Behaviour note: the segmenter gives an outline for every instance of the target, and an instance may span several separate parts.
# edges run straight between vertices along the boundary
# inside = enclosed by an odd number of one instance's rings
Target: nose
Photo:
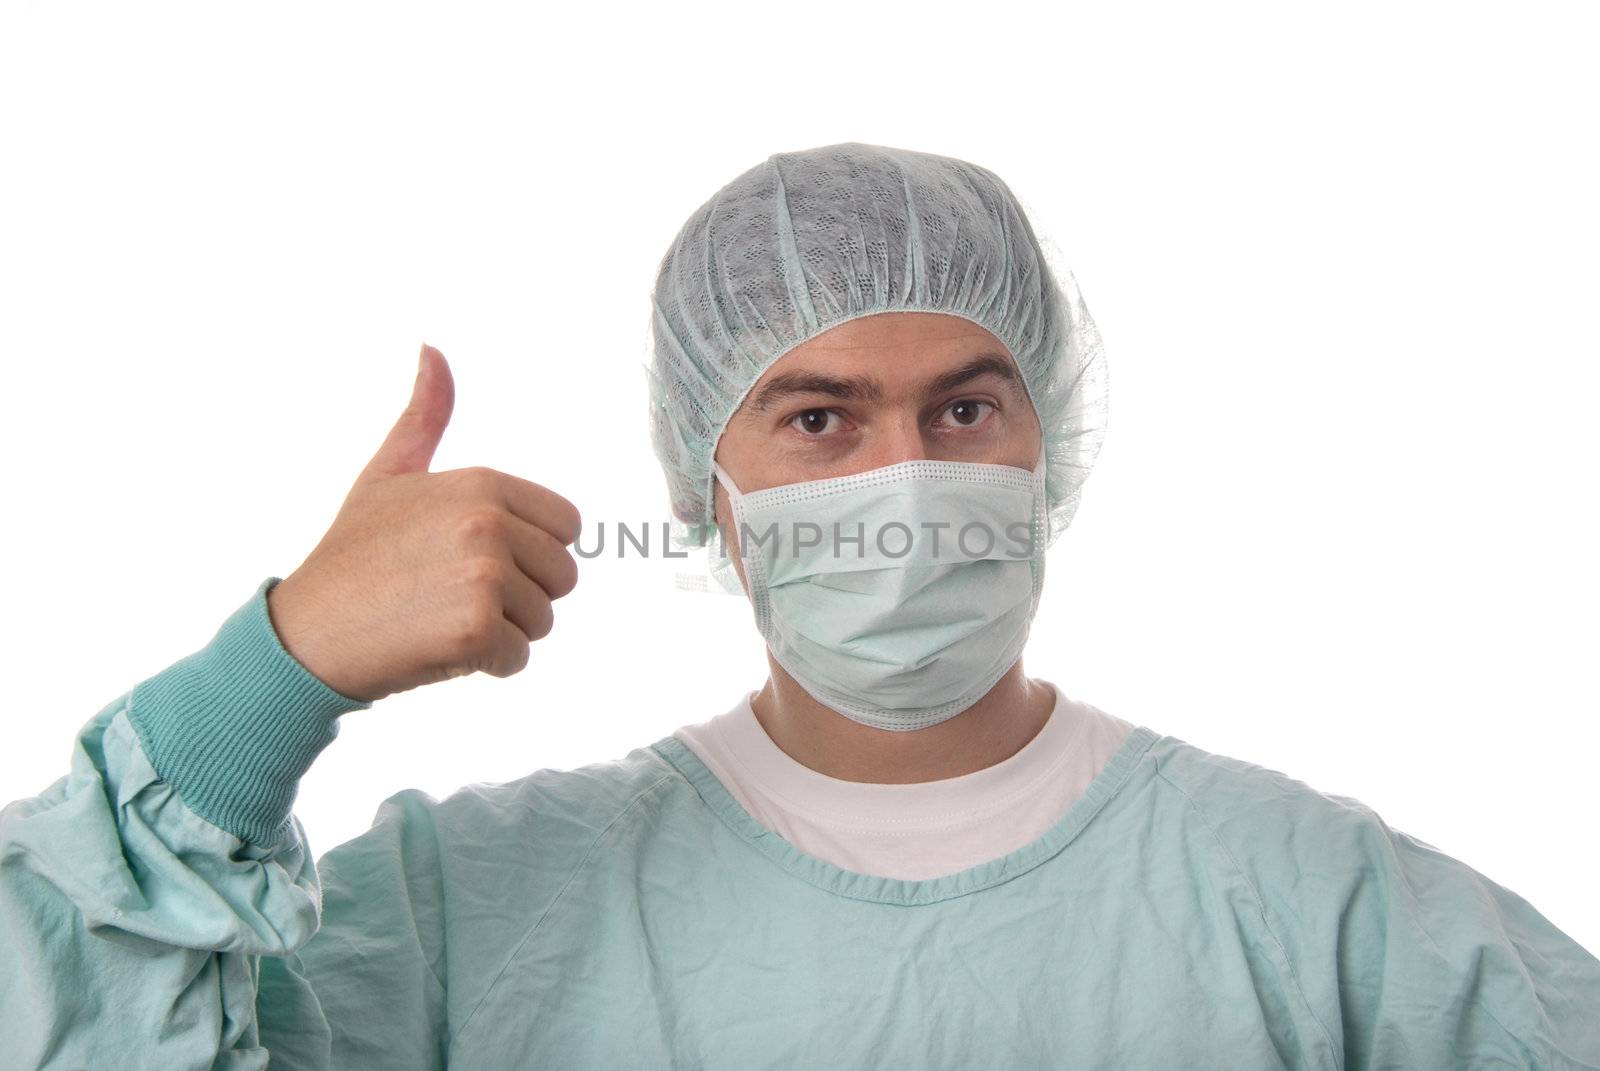
[[[918,416],[914,413],[896,413],[877,422],[865,448],[863,460],[865,469],[885,467],[906,461],[928,459],[929,451]]]

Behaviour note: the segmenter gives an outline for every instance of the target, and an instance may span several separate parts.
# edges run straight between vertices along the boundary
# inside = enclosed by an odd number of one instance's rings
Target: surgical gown
[[[366,707],[325,688],[278,643],[264,604],[269,578],[205,647],[106,706],[81,729],[66,777],[0,812],[0,1065],[13,1068],[289,1068],[325,1069],[690,1068],[1592,1068],[1600,1066],[1600,962],[1511,891],[1383,821],[1362,804],[1138,726],[1054,828],[1011,854],[945,877],[906,881],[849,872],[798,850],[757,823],[682,742],[670,736],[612,761],[463,788],[441,800],[407,789],[383,801],[369,830],[314,859],[291,805],[296,779],[336,733],[338,712]]]

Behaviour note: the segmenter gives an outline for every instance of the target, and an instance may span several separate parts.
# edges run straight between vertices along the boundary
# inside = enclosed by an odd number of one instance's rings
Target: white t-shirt
[[[803,851],[854,872],[913,881],[950,874],[1007,854],[1038,838],[1067,813],[1134,726],[1082,701],[1071,699],[1052,683],[1058,701],[1042,730],[1016,753],[995,765],[955,778],[907,784],[862,783],[833,778],[803,765],[778,747],[755,717],[748,693],[730,710],[703,723],[681,727],[673,735],[690,747],[756,821]]]

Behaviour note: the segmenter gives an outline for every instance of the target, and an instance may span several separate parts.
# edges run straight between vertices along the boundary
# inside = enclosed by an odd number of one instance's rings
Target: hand
[[[352,487],[330,529],[302,564],[268,593],[268,607],[275,629],[288,651],[331,689],[363,702],[480,670],[504,678],[526,667],[532,642],[548,634],[553,624],[552,601],[569,593],[577,582],[577,564],[568,549],[580,533],[580,514],[568,500],[537,484],[482,466],[434,472],[427,471],[451,414],[455,391],[449,367],[438,349],[424,345],[410,403]]]

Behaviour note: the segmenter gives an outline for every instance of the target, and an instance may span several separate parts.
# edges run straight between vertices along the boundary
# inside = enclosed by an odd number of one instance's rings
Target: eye
[[[807,435],[819,436],[836,429],[839,415],[830,409],[818,408],[803,411],[791,419],[789,423]]]
[[[962,399],[946,407],[942,412],[951,416],[956,426],[965,427],[973,427],[986,420],[995,407],[991,403],[975,399]]]

